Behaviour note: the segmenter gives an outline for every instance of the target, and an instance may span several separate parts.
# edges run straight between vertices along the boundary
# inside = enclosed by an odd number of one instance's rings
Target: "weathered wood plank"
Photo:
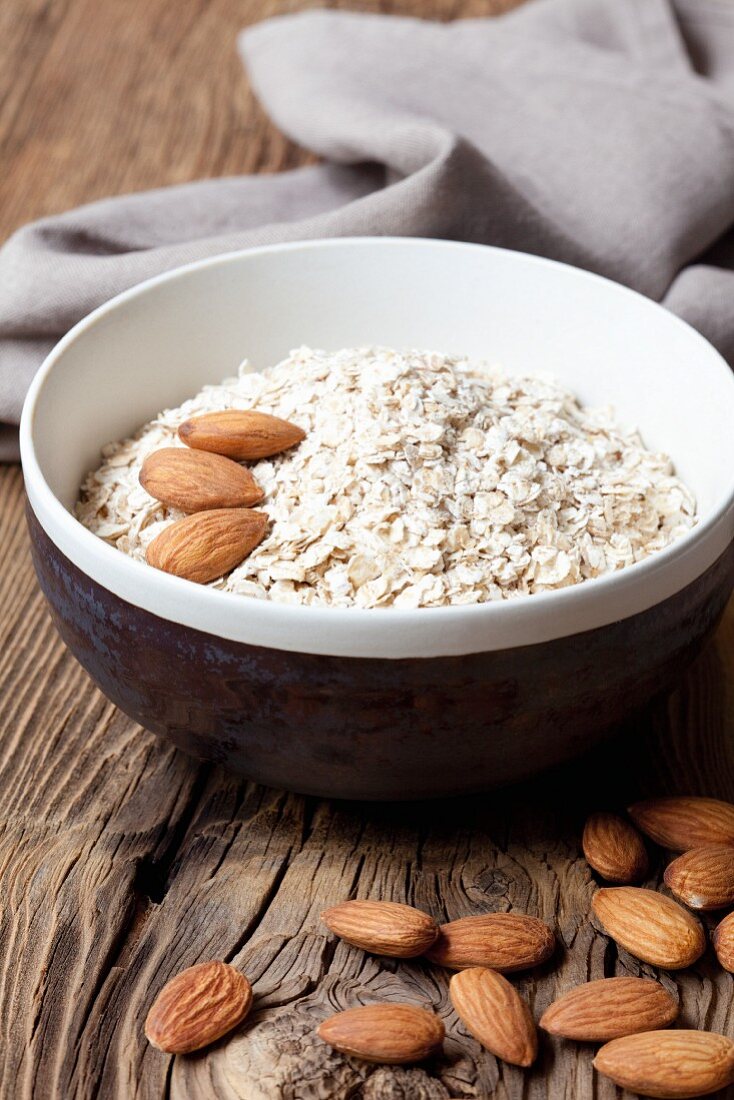
[[[514,790],[469,800],[400,807],[331,804],[263,790],[187,760],[126,719],[101,696],[63,648],[49,621],[32,574],[22,516],[23,494],[18,470],[0,471],[0,1098],[69,1098],[274,1100],[291,1098],[444,1100],[448,1097],[611,1100],[616,1090],[593,1080],[589,1048],[545,1041],[539,1066],[530,1074],[497,1064],[460,1027],[447,1002],[447,974],[421,962],[377,961],[328,937],[317,916],[324,905],[352,894],[412,901],[441,918],[515,906],[554,922],[560,945],[553,963],[517,981],[539,1014],[556,992],[579,980],[614,973],[654,973],[608,943],[587,920],[593,881],[579,854],[578,835],[587,808],[625,803],[639,791],[690,790],[734,798],[734,604],[711,646],[674,696],[593,757]],[[280,169],[306,159],[270,127],[249,93],[233,48],[237,29],[264,16],[316,5],[306,0],[133,0],[121,6],[82,0],[10,0],[0,7],[0,236],[37,215],[111,193],[217,174]],[[177,968],[206,957],[223,957],[243,966],[256,984],[256,1011],[231,1040],[201,1055],[171,1060],[146,1046],[141,1024],[152,995]],[[444,1056],[426,1067],[382,1070],[331,1053],[312,1036],[317,1022],[336,1007],[387,996],[426,1001],[443,1014],[449,1035]],[[693,971],[665,983],[680,990],[685,1023],[733,1033],[732,980],[706,958]],[[340,0],[339,5],[443,18],[497,12],[513,0]]]

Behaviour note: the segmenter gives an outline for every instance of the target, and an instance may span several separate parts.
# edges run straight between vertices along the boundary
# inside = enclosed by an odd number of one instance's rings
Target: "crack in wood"
[[[202,765],[198,769],[186,801],[186,805],[176,823],[175,828],[169,831],[163,850],[153,855],[142,857],[137,866],[133,888],[137,896],[145,899],[150,903],[159,904],[164,900],[168,887],[171,870],[179,853],[180,846],[198,811],[201,798],[211,771],[210,767]]]

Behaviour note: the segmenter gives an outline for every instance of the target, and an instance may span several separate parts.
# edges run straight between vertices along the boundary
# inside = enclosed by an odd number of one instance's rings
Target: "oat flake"
[[[224,408],[258,409],[292,421],[308,432],[305,441],[285,454],[250,465],[267,496],[262,506],[272,520],[268,536],[240,566],[211,586],[231,592],[296,604],[411,608],[486,602],[565,587],[632,564],[665,547],[695,523],[695,498],[674,474],[669,456],[645,450],[638,435],[616,427],[610,411],[588,410],[551,379],[507,376],[495,369],[433,352],[400,353],[386,348],[345,349],[332,354],[301,347],[276,366],[257,374],[243,365],[240,376],[209,387],[177,409],[164,411],[131,439],[105,447],[102,465],[85,479],[75,514],[88,528],[129,556],[144,561],[146,547],[162,528],[183,514],[152,499],[138,483],[140,467],[147,453],[164,446],[182,446],[175,431],[187,417]]]

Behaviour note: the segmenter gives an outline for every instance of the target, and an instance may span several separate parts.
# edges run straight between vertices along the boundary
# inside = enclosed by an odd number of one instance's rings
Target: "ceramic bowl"
[[[599,277],[533,256],[462,243],[374,238],[302,242],[219,256],[163,275],[122,294],[79,323],[50,354],[31,387],[20,434],[34,563],[55,622],[66,643],[103,691],[130,716],[198,757],[212,759],[265,783],[322,795],[399,799],[468,792],[516,779],[582,750],[672,682],[716,625],[731,590],[734,572],[734,377],[717,352],[685,323],[647,299]],[[258,367],[273,363],[300,344],[330,349],[365,344],[429,348],[491,359],[512,372],[551,372],[589,404],[612,404],[622,424],[639,426],[647,445],[668,451],[698,499],[699,524],[672,546],[633,567],[570,588],[488,605],[412,610],[372,610],[296,607],[227,594],[172,577],[126,557],[83,528],[71,514],[84,473],[98,464],[101,445],[131,432],[155,414],[233,372],[245,356]]]

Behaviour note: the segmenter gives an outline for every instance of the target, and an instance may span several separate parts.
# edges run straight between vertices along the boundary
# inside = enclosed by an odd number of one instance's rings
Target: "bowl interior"
[[[511,372],[551,372],[589,405],[612,404],[623,424],[640,428],[646,445],[670,452],[680,474],[694,490],[702,513],[714,506],[731,488],[734,459],[734,383],[718,354],[691,329],[638,295],[569,267],[502,250],[447,243],[374,239],[362,241],[316,242],[219,258],[138,288],[83,322],[48,374],[35,402],[32,431],[38,462],[49,487],[68,510],[73,507],[82,475],[97,463],[102,445],[132,432],[162,408],[174,406],[203,386],[231,374],[246,356],[257,369],[273,363],[301,344],[329,349],[368,344],[455,352],[496,362]]]
[[[21,424],[21,449],[30,505],[53,544],[84,573],[127,602],[167,619],[246,644],[317,654],[391,659],[456,655],[529,645],[589,630],[634,615],[684,589],[718,559],[734,536],[734,378],[719,354],[691,328],[647,299],[595,276],[542,259],[496,249],[450,242],[374,238],[297,243],[217,257],[160,277],[123,294],[83,320],[54,350],[32,384]],[[323,348],[376,344],[454,352],[499,363],[509,372],[552,373],[589,405],[613,405],[622,424],[639,427],[648,446],[668,451],[699,500],[700,523],[671,546],[632,567],[566,589],[490,604],[390,611],[304,607],[236,597],[172,577],[127,558],[86,530],[71,515],[83,475],[98,464],[102,445],[129,434],[162,409],[177,405],[202,387],[233,373],[245,356],[257,368],[271,364],[302,343]]]

